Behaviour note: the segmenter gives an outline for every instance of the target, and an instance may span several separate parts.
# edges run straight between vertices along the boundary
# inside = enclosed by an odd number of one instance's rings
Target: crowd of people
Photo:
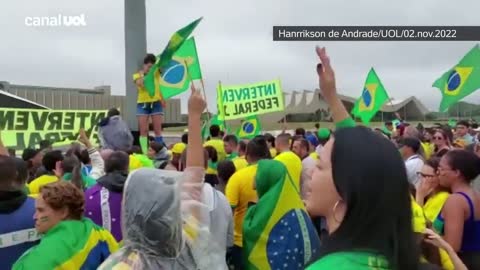
[[[330,107],[336,130],[316,126],[309,131],[298,127],[292,135],[285,131],[277,136],[267,133],[248,140],[224,133],[217,124],[210,126],[210,139],[203,141],[201,131],[201,117],[207,104],[199,91],[193,88],[188,104],[188,132],[181,136],[181,142],[166,146],[157,126],[154,138],[146,139],[148,119],[151,115],[156,126],[160,124],[161,105],[143,95],[138,110],[142,128],[141,147],[133,145],[133,137],[117,111],[113,108],[99,124],[100,147],[93,146],[84,130],[80,130],[79,141],[65,151],[55,150],[47,143],[38,149],[25,149],[21,158],[13,157],[0,141],[0,269],[260,269],[339,269],[480,269],[480,179],[480,143],[476,123],[460,120],[455,127],[440,124],[429,127],[413,126],[404,121],[386,122],[384,128],[373,129],[356,125],[337,95],[334,72],[324,48],[317,48],[319,84],[324,99]],[[147,55],[144,71],[155,62]]]

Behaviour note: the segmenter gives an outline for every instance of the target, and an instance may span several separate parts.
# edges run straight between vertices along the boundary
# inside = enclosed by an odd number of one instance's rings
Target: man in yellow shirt
[[[290,135],[285,133],[277,136],[275,143],[278,153],[279,153],[274,159],[279,161],[283,163],[287,168],[287,170],[299,191],[300,189],[300,180],[302,168],[302,163],[300,158],[294,153],[290,149]]]
[[[31,182],[28,185],[29,194],[33,197],[36,197],[39,193],[41,187],[47,184],[52,183],[58,181],[58,177],[56,176],[55,172],[57,165],[57,163],[63,161],[64,158],[61,151],[52,151],[46,153],[43,158],[42,163],[47,173],[35,179]]]
[[[270,158],[269,150],[266,142],[263,137],[256,137],[249,142],[247,146],[246,158],[250,166],[249,166],[238,171],[230,177],[226,187],[225,194],[233,210],[234,228],[234,245],[230,252],[231,264],[233,264],[236,269],[244,269],[243,264],[242,252],[243,242],[243,221],[249,205],[257,202],[257,194],[254,185],[257,168],[257,162],[262,159],[266,159]]]
[[[220,127],[217,125],[212,125],[210,128],[210,135],[211,139],[208,141],[204,143],[203,147],[210,146],[212,146],[217,151],[218,161],[222,161],[226,159],[226,154],[223,141],[220,134]]]
[[[139,139],[143,154],[148,154],[149,117],[151,117],[155,136],[155,141],[161,144],[164,144],[162,134],[162,122],[163,110],[165,107],[165,103],[161,96],[160,90],[156,89],[154,96],[150,96],[144,85],[144,77],[149,71],[151,67],[156,61],[156,56],[152,54],[148,54],[144,59],[143,69],[133,75],[133,79],[138,91],[137,106],[137,112],[136,112],[139,125],[140,139]],[[156,77],[160,76],[158,73]]]
[[[223,138],[224,143],[224,148],[227,156],[226,157],[227,160],[232,160],[239,156],[238,151],[237,153],[238,144],[238,140],[236,136],[234,135],[228,135]]]
[[[248,163],[245,156],[246,153],[247,143],[243,140],[239,142],[238,147],[238,157],[237,157],[232,160],[234,164],[236,171],[238,171],[248,166]]]

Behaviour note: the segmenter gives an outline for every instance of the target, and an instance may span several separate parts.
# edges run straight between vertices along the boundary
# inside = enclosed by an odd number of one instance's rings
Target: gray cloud
[[[148,51],[156,53],[161,51],[174,31],[200,16],[204,17],[195,34],[211,110],[214,109],[215,88],[219,80],[226,84],[238,84],[280,78],[285,91],[317,88],[315,66],[317,61],[313,47],[318,44],[327,47],[335,68],[340,92],[347,95],[358,96],[368,71],[373,65],[390,94],[398,100],[413,95],[419,97],[430,109],[437,109],[441,95],[438,90],[431,87],[433,81],[460,59],[476,43],[472,42],[322,42],[272,42],[272,25],[479,25],[478,13],[480,2],[473,0],[455,2],[444,0],[430,0],[418,1],[410,0],[386,2],[382,0],[356,1],[338,0],[322,1],[310,0],[294,1],[290,0],[234,1],[211,0],[201,1],[186,0],[166,1],[147,0],[147,37]],[[7,80],[13,83],[73,87],[91,87],[102,84],[112,84],[113,93],[123,95],[125,91],[124,75],[123,13],[123,1],[113,0],[94,0],[74,1],[51,0],[37,1],[18,0],[0,3],[1,13],[9,15],[0,17],[0,33],[3,38],[0,44],[0,80]],[[86,14],[87,27],[32,28],[24,25],[25,16],[53,16],[60,13],[66,15]],[[466,100],[480,102],[480,95],[474,94]],[[185,110],[187,96],[181,96]]]

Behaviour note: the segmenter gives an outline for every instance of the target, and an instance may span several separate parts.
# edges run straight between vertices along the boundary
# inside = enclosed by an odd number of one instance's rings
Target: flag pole
[[[221,81],[219,79],[218,90],[220,91],[217,91],[217,97],[218,99],[220,93],[220,101],[221,101],[219,105],[219,109],[221,113],[223,120],[223,122],[225,127],[225,131],[227,131],[227,122],[226,124],[224,109],[222,100],[223,98],[223,94]]]
[[[282,134],[285,133],[286,133],[287,122],[286,117],[287,119],[287,114],[285,106],[285,98],[283,94],[283,89],[282,92],[283,97],[282,95],[282,97],[284,105],[284,113],[283,122],[283,126],[282,130],[283,128]],[[279,86],[280,84],[280,89],[282,89],[281,87],[281,83],[280,78],[278,78]]]
[[[188,70],[188,64],[186,60],[184,60],[185,68],[187,77],[191,84],[191,88],[192,87],[194,91],[197,91],[195,87],[195,85],[192,79]],[[206,104],[207,120],[208,121],[210,121],[210,115],[208,107],[208,103],[207,98],[205,94],[205,89],[203,88],[204,99]],[[202,79],[202,86],[203,84],[203,77]]]
[[[205,101],[207,101],[207,97],[204,84],[203,76],[201,73],[201,68],[200,68],[201,82],[202,90],[204,97]],[[200,62],[198,52],[196,45],[196,42],[194,37],[192,37],[193,45],[195,52],[196,58],[197,56],[198,65],[200,66]],[[207,114],[207,118],[209,122],[210,120],[210,113],[208,107],[208,103],[206,108]]]

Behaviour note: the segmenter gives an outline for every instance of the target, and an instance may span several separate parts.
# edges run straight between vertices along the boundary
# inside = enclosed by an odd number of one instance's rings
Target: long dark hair
[[[78,158],[74,155],[70,155],[65,158],[62,163],[62,166],[64,173],[71,173],[71,178],[70,182],[74,184],[75,186],[81,190],[85,189],[84,188],[84,185],[81,173],[81,163]]]
[[[464,150],[453,150],[448,152],[445,156],[452,170],[458,170],[461,174],[467,183],[471,183],[480,173],[480,159],[475,153]]]
[[[365,127],[344,128],[336,132],[331,159],[333,180],[338,193],[346,204],[346,214],[338,229],[331,234],[323,246],[323,256],[336,252],[347,251],[365,251],[372,252],[385,256],[392,268],[397,270],[404,269],[419,269],[419,248],[415,241],[412,225],[411,198],[404,162],[397,149],[389,140],[378,135]]]

